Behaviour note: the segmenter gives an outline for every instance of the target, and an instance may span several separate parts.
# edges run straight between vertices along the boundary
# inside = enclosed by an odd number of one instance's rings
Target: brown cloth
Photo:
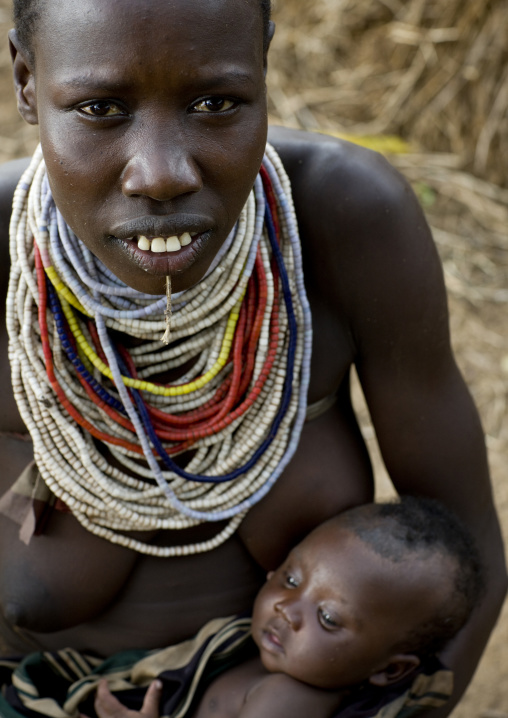
[[[14,483],[0,499],[0,513],[20,525],[19,539],[28,545],[32,536],[44,534],[44,530],[51,513],[55,510],[70,513],[70,509],[52,493],[43,480],[34,461],[31,461]]]

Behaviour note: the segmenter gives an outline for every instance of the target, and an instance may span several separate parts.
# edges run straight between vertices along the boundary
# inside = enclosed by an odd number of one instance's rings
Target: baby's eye
[[[198,102],[192,107],[193,111],[207,113],[215,113],[224,112],[233,108],[237,103],[233,100],[221,97],[209,97]]]
[[[318,612],[319,621],[324,628],[331,629],[337,628],[339,624],[334,616],[325,609],[320,608]]]
[[[299,583],[298,581],[293,575],[289,574],[285,574],[285,585],[291,588],[295,588],[298,587]]]
[[[100,101],[96,101],[83,105],[79,108],[80,112],[93,117],[109,117],[122,115],[126,114],[124,110],[119,107],[116,103],[105,100]]]

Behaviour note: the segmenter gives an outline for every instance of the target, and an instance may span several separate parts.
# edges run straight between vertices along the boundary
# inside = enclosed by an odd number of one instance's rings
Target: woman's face
[[[267,135],[262,22],[259,0],[46,0],[35,36],[35,91],[33,103],[54,200],[73,231],[122,281],[139,290],[153,294],[164,294],[166,275],[171,274],[175,292],[192,285],[201,278],[238,217],[258,172]]]

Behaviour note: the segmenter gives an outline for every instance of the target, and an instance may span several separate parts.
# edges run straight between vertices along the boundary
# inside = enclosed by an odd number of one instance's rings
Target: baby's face
[[[442,584],[449,585],[448,581],[434,570],[434,560],[408,560],[396,564],[378,555],[357,537],[344,528],[336,525],[326,524],[316,530],[292,551],[284,563],[274,572],[270,573],[254,604],[253,617],[253,637],[259,649],[262,662],[268,671],[285,673],[303,682],[325,689],[338,689],[356,684],[385,669],[393,652],[392,647],[406,636],[411,629],[431,615],[444,594]]]

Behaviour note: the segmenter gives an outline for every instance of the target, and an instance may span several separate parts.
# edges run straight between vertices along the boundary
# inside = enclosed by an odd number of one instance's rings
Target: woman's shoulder
[[[323,133],[297,130],[282,127],[272,126],[269,131],[269,140],[279,154],[297,195],[303,188],[307,195],[326,196],[331,192],[336,197],[338,192],[344,193],[349,202],[374,204],[391,199],[398,199],[400,190],[407,190],[407,184],[398,171],[379,153],[343,139]]]
[[[12,201],[15,189],[20,178],[30,161],[30,158],[23,158],[0,164],[0,233],[2,244],[8,237],[8,229],[12,206]]]
[[[338,230],[341,236],[341,247],[343,251],[365,249],[375,235],[382,233],[392,234],[394,222],[420,220],[421,213],[409,184],[383,155],[345,140],[324,134],[272,127],[268,136],[279,155],[291,182],[292,192],[301,234],[316,238],[322,243],[329,235],[331,244],[335,244]]]
[[[359,307],[358,290],[363,294],[367,275],[377,276],[381,270],[390,281],[398,281],[393,272],[393,257],[404,258],[409,253],[415,256],[415,268],[422,256],[434,256],[429,248],[432,242],[422,210],[409,184],[395,168],[381,154],[344,140],[323,134],[274,127],[270,129],[269,139],[279,154],[290,179],[305,260],[307,282],[311,280],[318,287],[329,287],[337,295],[339,305],[344,308],[349,305]]]
[[[12,200],[16,186],[22,174],[28,165],[30,160],[29,158],[24,158],[11,161],[0,165],[0,295],[4,296],[6,289],[8,277],[9,262],[8,258],[9,248],[9,225],[12,207]]]
[[[1,209],[4,210],[4,207],[10,208],[14,191],[19,180],[24,171],[28,166],[30,162],[30,157],[25,157],[20,159],[16,159],[2,164],[0,164],[0,195]]]

